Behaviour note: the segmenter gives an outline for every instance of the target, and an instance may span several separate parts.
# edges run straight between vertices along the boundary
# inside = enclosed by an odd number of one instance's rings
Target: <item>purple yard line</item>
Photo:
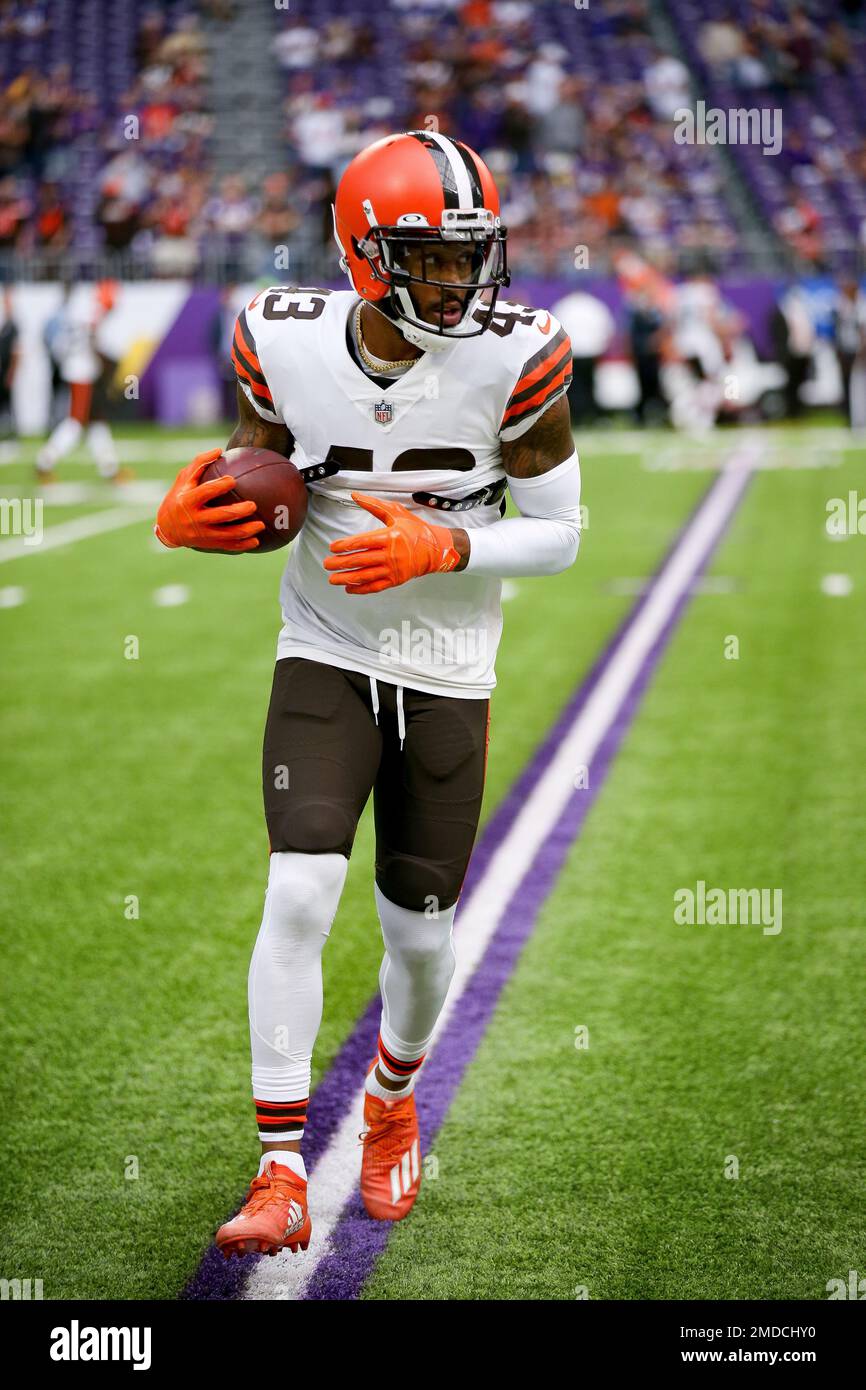
[[[436,1081],[443,1069],[437,1062],[458,1025],[452,1020],[424,1067],[424,1083],[416,1095],[424,1148],[440,1126],[461,1076],[472,1058],[496,1000],[540,907],[594,797],[613,752],[617,747],[660,653],[689,595],[684,595],[637,677],[617,719],[597,751],[593,763],[592,788],[577,792],[509,905],[500,925],[460,1002],[459,1023],[461,1061],[452,1061],[441,1080]],[[499,807],[487,822],[472,855],[461,898],[464,905],[513,824],[526,799],[551,762],[567,730],[583,708],[654,591],[659,578],[714,487],[718,486],[721,474],[702,495],[675,536],[653,576]],[[304,1154],[308,1175],[329,1145],[376,1050],[381,1004],[377,993],[346,1040],[310,1099],[310,1131],[305,1135]],[[391,1223],[370,1222],[356,1193],[347,1205],[332,1236],[333,1254],[322,1260],[305,1296],[309,1298],[354,1298],[387,1241]],[[240,1297],[249,1274],[262,1256],[251,1255],[226,1261],[212,1244],[180,1298],[196,1300],[230,1300]],[[488,1007],[476,1000],[483,978],[492,982]],[[528,910],[522,897],[547,883],[535,907]],[[363,1271],[357,1279],[352,1269],[340,1268],[342,1259]],[[501,980],[496,972],[496,961],[507,962]],[[712,549],[703,559],[697,579],[710,559]],[[455,925],[459,948],[459,909]],[[330,1292],[340,1284],[344,1292]]]
[[[589,788],[576,790],[509,902],[484,955],[471,978],[452,1017],[426,1063],[416,1097],[423,1153],[429,1151],[487,1028],[501,992],[507,982],[599,790],[666,647],[692,595],[685,589],[637,672],[615,718],[602,739],[592,759]],[[321,1260],[303,1296],[307,1300],[356,1300],[388,1243],[392,1223],[370,1221],[356,1189],[331,1234],[331,1252]],[[643,605],[637,604],[570,705],[572,718],[587,700],[589,681],[596,683]],[[722,540],[746,492],[743,488],[722,530],[707,547],[694,576],[701,576]],[[674,545],[657,573],[650,590],[673,551]],[[708,492],[717,486],[723,475],[719,475]],[[689,519],[677,539],[688,529]]]

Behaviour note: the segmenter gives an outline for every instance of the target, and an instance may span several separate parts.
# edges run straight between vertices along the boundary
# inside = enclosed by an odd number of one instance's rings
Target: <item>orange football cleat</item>
[[[368,1214],[377,1220],[401,1220],[408,1214],[417,1197],[421,1181],[420,1144],[414,1094],[410,1093],[408,1097],[387,1102],[365,1093],[364,1118],[367,1127],[361,1136],[363,1147],[361,1178],[361,1195]]]
[[[311,1232],[311,1223],[307,1208],[307,1182],[285,1166],[271,1161],[264,1172],[252,1181],[245,1203],[240,1212],[218,1230],[214,1241],[227,1259],[234,1253],[239,1255],[258,1252],[276,1255],[280,1249],[287,1247],[294,1253],[308,1248]]]

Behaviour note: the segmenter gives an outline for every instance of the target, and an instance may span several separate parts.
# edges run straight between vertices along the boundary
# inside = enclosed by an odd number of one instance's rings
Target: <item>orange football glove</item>
[[[257,533],[266,528],[260,519],[241,522],[240,518],[249,517],[257,510],[252,500],[238,502],[219,507],[210,507],[206,504],[212,499],[228,493],[236,484],[230,475],[202,483],[198,479],[210,463],[219,458],[223,450],[215,449],[201,454],[181,470],[160,506],[154,531],[158,539],[169,548],[187,547],[208,551],[235,553],[257,549],[258,545]]]
[[[449,527],[434,525],[411,512],[399,502],[389,501],[352,492],[353,500],[385,523],[381,528],[331,542],[330,549],[334,554],[323,561],[324,569],[331,571],[330,584],[344,585],[348,594],[369,594],[400,585],[412,579],[433,573],[443,573],[454,569],[461,557],[452,544],[452,532]]]

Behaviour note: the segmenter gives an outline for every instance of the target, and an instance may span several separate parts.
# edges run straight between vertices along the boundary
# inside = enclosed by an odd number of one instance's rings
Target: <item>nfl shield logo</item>
[[[384,425],[392,423],[393,414],[393,404],[385,401],[381,401],[374,406],[374,416],[377,423]]]

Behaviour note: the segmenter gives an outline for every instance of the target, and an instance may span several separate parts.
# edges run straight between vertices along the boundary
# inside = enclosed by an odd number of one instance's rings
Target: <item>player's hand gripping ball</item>
[[[171,547],[184,546],[203,551],[226,553],[275,550],[288,544],[299,532],[306,516],[307,492],[301,475],[291,462],[273,451],[242,447],[223,452],[219,448],[200,455],[181,471],[159,509],[155,531],[160,541]]]

